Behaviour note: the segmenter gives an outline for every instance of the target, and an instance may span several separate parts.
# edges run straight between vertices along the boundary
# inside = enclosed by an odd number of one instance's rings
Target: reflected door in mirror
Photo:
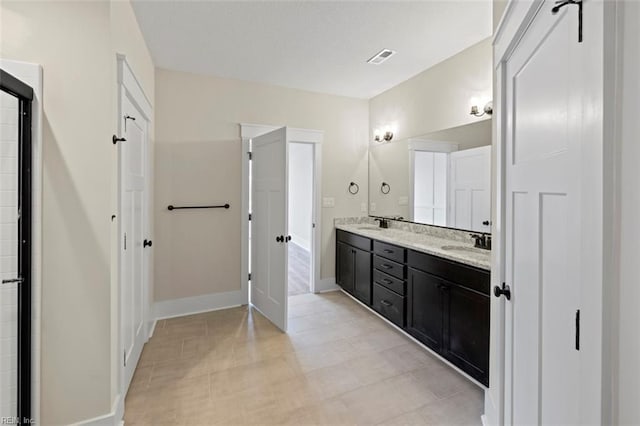
[[[484,232],[490,232],[490,210],[491,196],[490,192],[491,164],[491,146],[477,148],[450,153],[450,208],[448,222],[448,227]]]

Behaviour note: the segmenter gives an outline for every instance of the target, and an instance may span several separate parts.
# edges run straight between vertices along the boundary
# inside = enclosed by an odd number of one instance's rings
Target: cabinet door
[[[348,245],[338,242],[337,245],[337,277],[336,282],[346,291],[353,294],[354,290],[355,264],[355,260],[354,249]]]
[[[439,352],[442,348],[443,332],[443,289],[445,284],[441,279],[420,271],[413,269],[409,269],[408,293],[407,302],[407,331],[421,342]]]
[[[457,285],[452,284],[447,286],[445,301],[444,343],[443,354],[446,358],[476,379],[488,386],[490,298],[484,295]]]
[[[371,307],[372,288],[371,269],[371,253],[366,251],[354,248],[355,263],[354,290],[354,295],[361,301]]]

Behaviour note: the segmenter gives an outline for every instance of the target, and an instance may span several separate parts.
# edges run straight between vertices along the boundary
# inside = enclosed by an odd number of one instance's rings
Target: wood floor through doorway
[[[249,306],[160,321],[151,340],[145,347],[126,400],[125,425],[215,425],[282,424],[301,425],[326,424],[479,425],[483,406],[483,391],[339,291],[322,295],[308,294],[290,298],[290,329],[288,334],[282,333],[260,314]]]

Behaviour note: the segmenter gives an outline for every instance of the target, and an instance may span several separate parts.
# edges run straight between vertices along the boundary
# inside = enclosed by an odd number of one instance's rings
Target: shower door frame
[[[31,331],[32,299],[31,295],[32,275],[32,156],[32,105],[34,94],[33,88],[1,69],[0,70],[0,90],[5,92],[17,98],[19,107],[18,140],[18,208],[20,212],[18,222],[18,278],[23,280],[17,286],[17,304],[18,308],[17,317],[18,330],[17,341],[17,425],[30,424],[32,411],[31,403],[32,357]]]

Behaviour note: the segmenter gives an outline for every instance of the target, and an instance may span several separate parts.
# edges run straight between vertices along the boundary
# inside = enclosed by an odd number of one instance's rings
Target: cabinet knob
[[[510,287],[504,283],[503,282],[502,287],[496,286],[494,288],[494,293],[495,297],[499,297],[503,295],[504,295],[507,300],[511,300],[511,294]]]
[[[146,238],[143,242],[143,248],[150,247],[152,246],[152,241],[150,240],[146,240]]]
[[[284,236],[282,235],[278,236],[276,238],[277,243],[278,242],[284,242]]]

